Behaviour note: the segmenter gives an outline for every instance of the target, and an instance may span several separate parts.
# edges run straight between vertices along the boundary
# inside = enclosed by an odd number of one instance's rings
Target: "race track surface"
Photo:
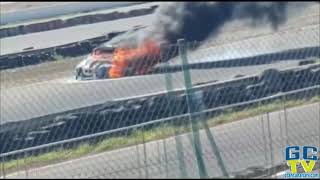
[[[41,49],[66,44],[100,36],[115,31],[123,31],[131,29],[135,26],[141,25],[144,26],[150,26],[156,19],[154,14],[149,15],[118,20],[78,26],[42,32],[10,37],[0,39],[1,47],[1,55],[9,54],[13,53],[20,52],[25,48],[32,47],[35,49]],[[288,21],[280,27],[278,31],[294,31],[301,30],[301,28],[309,28],[310,26],[319,24],[320,20],[319,3],[313,4],[307,7],[302,6],[297,3],[293,3],[292,8],[288,8]],[[240,39],[257,36],[265,34],[269,34],[274,32],[268,24],[263,24],[255,28],[249,26],[250,23],[243,21],[235,21],[230,23],[229,23],[221,30],[222,34],[218,36],[214,37],[215,42],[231,42]],[[138,6],[149,6],[149,3]],[[211,42],[214,39],[210,39]]]
[[[128,6],[142,3],[140,2],[89,2],[91,3],[83,2],[14,2],[10,3],[1,4],[1,25],[6,24],[20,22],[28,21],[38,19],[42,19],[49,18],[66,15],[71,14],[75,14],[83,12],[88,12],[92,11],[110,9],[120,7]]]

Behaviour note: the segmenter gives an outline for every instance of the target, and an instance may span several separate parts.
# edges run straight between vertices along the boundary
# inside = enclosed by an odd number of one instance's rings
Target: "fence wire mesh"
[[[111,66],[101,66],[106,79],[93,80],[86,79],[74,80],[74,65],[84,57],[72,59],[67,63],[59,62],[47,63],[10,70],[1,70],[1,105],[0,150],[1,166],[0,177],[5,178],[158,178],[253,177],[270,176],[283,169],[287,169],[284,153],[285,147],[289,145],[301,145],[320,146],[320,51],[319,26],[309,29],[262,35],[257,37],[238,40],[236,35],[229,38],[206,42],[186,42],[182,40],[174,44],[164,44],[150,54],[150,45],[136,51],[128,50],[118,55],[131,56],[132,62],[120,61],[111,67],[125,77],[111,79],[108,74]],[[93,65],[92,72],[101,72],[98,66]],[[95,74],[93,78],[101,77]]]

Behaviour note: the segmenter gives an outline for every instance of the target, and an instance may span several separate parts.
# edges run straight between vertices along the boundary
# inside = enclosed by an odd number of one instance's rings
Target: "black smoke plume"
[[[175,2],[163,3],[156,11],[154,21],[148,28],[129,32],[117,37],[108,42],[115,46],[132,46],[136,47],[142,44],[146,39],[153,40],[160,44],[173,44],[177,43],[177,40],[182,38],[189,42],[200,41],[204,41],[210,38],[219,36],[224,25],[235,20],[251,20],[251,26],[256,26],[268,24],[276,31],[280,25],[286,22],[289,2],[284,2],[278,1],[280,2]],[[293,3],[290,5],[301,7],[309,5],[313,3],[301,3]],[[177,55],[177,51],[170,53],[166,52],[166,50],[160,50],[166,54],[171,54],[171,58]],[[194,43],[193,48],[197,48]]]
[[[278,26],[285,22],[287,18],[287,8],[288,2],[178,2],[176,3],[172,3],[161,6],[159,8],[156,12],[156,20],[152,27],[147,38],[154,37],[158,40],[170,43],[175,43],[178,39],[183,38],[187,41],[201,41],[205,40],[210,36],[217,36],[220,32],[221,28],[228,22],[238,19],[252,19],[252,25],[256,25],[260,23],[269,23],[275,31],[278,27]]]
[[[287,10],[288,2],[177,2],[171,3],[165,3],[159,7],[156,11],[154,23],[146,29],[138,31],[126,33],[113,39],[108,43],[118,46],[137,46],[142,43],[145,39],[151,39],[155,40],[159,43],[167,43],[172,44],[176,43],[178,39],[183,38],[187,41],[203,41],[212,36],[214,37],[219,35],[223,26],[227,23],[234,20],[249,19],[251,20],[253,26],[269,23],[274,30],[276,30],[283,23],[287,20]]]

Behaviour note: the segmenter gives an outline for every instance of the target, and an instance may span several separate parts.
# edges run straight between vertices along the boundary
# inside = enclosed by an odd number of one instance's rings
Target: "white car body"
[[[89,55],[76,66],[76,79],[82,79],[80,80],[89,79],[104,79],[108,78],[108,71],[112,66],[112,57],[113,55],[112,51],[113,51],[112,47],[105,47],[107,52],[97,53],[98,50],[102,50],[99,48],[95,49],[92,54]]]

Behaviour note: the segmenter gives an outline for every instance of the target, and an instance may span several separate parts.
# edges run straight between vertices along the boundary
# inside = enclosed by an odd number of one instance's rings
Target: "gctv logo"
[[[317,154],[318,150],[317,147],[309,146],[302,146],[302,148],[301,148],[298,146],[288,146],[285,151],[285,157],[287,161],[287,163],[290,168],[292,173],[297,173],[297,167],[298,163],[300,163],[306,173],[309,173],[313,171],[315,164],[318,159]]]

